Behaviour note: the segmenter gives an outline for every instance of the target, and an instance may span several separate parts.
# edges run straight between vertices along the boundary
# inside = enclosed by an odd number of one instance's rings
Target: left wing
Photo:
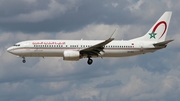
[[[98,56],[102,54],[100,54],[101,51],[104,52],[103,50],[105,45],[109,43],[114,40],[114,38],[110,38],[100,43],[87,48],[80,50],[80,54],[85,55],[91,55],[89,56],[94,55]]]
[[[100,43],[87,48],[80,50],[80,54],[90,56],[96,55],[97,56],[101,55],[100,51],[101,52],[105,52],[103,50],[105,45],[109,43],[115,39],[113,38],[114,36],[115,31],[116,33],[116,28],[115,30],[111,36],[110,37],[110,38]]]

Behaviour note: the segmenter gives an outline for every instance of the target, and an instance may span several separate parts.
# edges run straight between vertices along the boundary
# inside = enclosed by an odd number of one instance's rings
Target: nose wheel
[[[87,62],[90,66],[93,62],[94,61],[90,58],[89,57]]]
[[[22,62],[25,63],[26,62],[25,57],[21,57],[23,58]]]

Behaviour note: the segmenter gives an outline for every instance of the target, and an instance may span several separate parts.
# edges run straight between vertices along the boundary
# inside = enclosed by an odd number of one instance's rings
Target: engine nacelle
[[[80,59],[80,55],[79,51],[71,50],[67,50],[63,52],[63,60],[72,61],[78,61]]]

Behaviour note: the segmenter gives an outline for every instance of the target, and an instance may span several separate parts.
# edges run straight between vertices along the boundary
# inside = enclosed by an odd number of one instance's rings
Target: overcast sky
[[[179,44],[180,42],[180,30],[179,26],[180,20],[180,0],[0,0],[0,101],[179,101],[180,97],[180,48]],[[27,62],[23,65],[22,59],[10,54],[6,52],[6,49],[17,42],[32,39],[82,39],[106,39],[110,36],[114,29],[118,27],[116,40],[129,39],[144,35],[156,21],[165,11],[172,11],[173,13],[166,39],[174,39],[176,40],[169,44],[167,48],[155,52],[137,56],[121,58],[102,58],[95,59],[92,65],[90,66],[86,64],[87,59],[83,59],[77,62],[71,62],[63,61],[62,58],[26,58]]]

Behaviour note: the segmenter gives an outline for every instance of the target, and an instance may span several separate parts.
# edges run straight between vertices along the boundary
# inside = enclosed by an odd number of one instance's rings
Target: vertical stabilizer
[[[131,40],[147,41],[150,41],[161,42],[165,40],[167,31],[169,26],[169,23],[171,18],[172,12],[168,11],[164,13],[159,19],[151,28],[144,36],[137,38]]]

